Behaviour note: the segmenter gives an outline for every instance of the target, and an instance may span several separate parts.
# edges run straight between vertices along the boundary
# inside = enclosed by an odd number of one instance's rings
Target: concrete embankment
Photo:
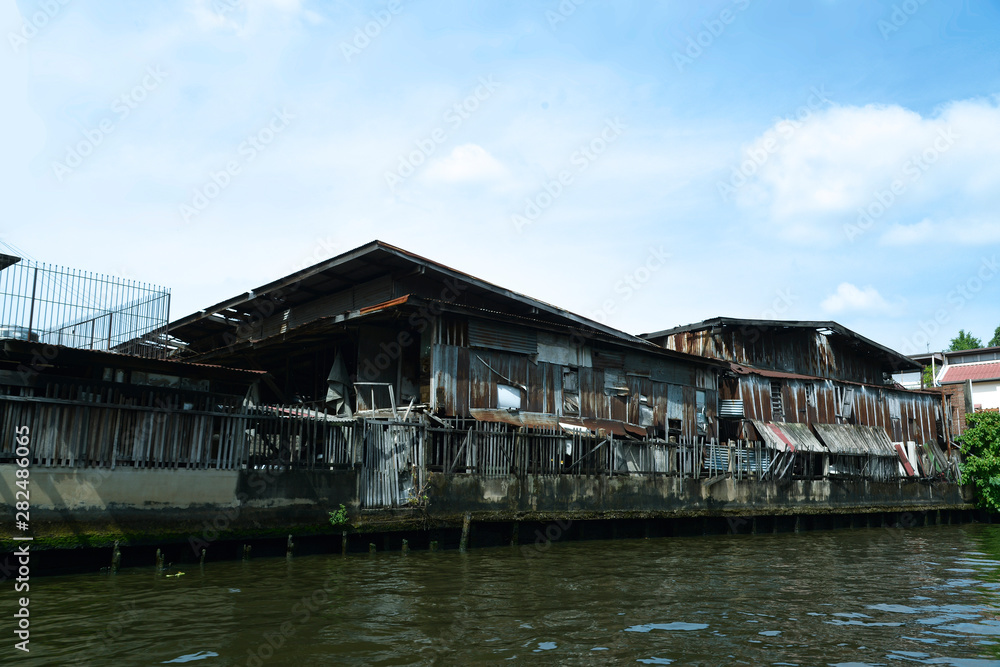
[[[974,520],[972,490],[949,483],[912,480],[877,482],[856,479],[796,480],[765,482],[719,478],[703,480],[663,476],[629,476],[599,477],[562,475],[517,477],[430,474],[421,504],[399,508],[359,508],[358,477],[353,469],[329,471],[266,470],[240,471],[165,469],[31,469],[29,531],[15,531],[15,466],[0,465],[0,491],[6,508],[0,563],[14,548],[13,535],[33,535],[32,550],[38,554],[35,573],[96,570],[109,565],[117,542],[123,566],[153,564],[156,549],[161,549],[169,562],[183,563],[244,557],[249,546],[255,556],[402,549],[404,541],[409,548],[449,548],[461,546],[538,545],[560,540],[762,532],[877,526],[907,527]],[[329,515],[343,506],[345,522],[332,526]]]

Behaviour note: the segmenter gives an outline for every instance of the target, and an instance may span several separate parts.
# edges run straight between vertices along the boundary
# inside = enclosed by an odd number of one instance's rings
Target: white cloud
[[[893,246],[932,245],[936,247],[947,245],[978,246],[989,244],[1000,243],[1000,222],[994,217],[985,220],[977,218],[955,219],[948,219],[938,222],[926,218],[920,222],[912,225],[892,224],[879,239],[882,245]]]
[[[869,285],[861,289],[851,283],[845,282],[840,284],[835,292],[822,301],[821,307],[824,311],[834,314],[853,312],[872,312],[882,314],[888,314],[898,309],[886,301],[875,288]]]
[[[932,240],[939,235],[939,227],[929,219],[925,219],[920,222],[912,225],[894,224],[883,234],[880,240],[883,245],[900,246],[922,244]]]
[[[429,180],[450,183],[460,183],[494,181],[504,178],[508,173],[503,165],[481,146],[474,144],[464,144],[455,147],[448,155],[431,162],[426,170],[426,176]]]
[[[977,219],[991,237],[1000,231],[1000,223],[989,220],[1000,199],[1000,109],[994,99],[952,102],[935,114],[925,116],[898,106],[833,106],[802,121],[780,121],[746,147],[739,169],[748,176],[747,185],[735,191],[737,202],[789,239],[812,241],[846,240],[843,227],[860,219],[861,211],[871,211],[871,223],[864,228],[899,226],[900,218],[927,218],[945,211],[958,222]],[[884,240],[888,243],[910,242],[926,233],[932,224],[921,222],[909,229],[893,229]],[[746,162],[756,156],[756,165]]]

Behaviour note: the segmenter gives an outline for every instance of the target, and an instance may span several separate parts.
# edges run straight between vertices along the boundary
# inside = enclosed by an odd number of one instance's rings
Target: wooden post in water
[[[372,554],[376,553],[376,545],[373,543],[369,543],[369,553]]]
[[[519,522],[516,521],[512,523],[510,543],[511,546],[517,546],[519,541]]]
[[[467,551],[471,521],[471,513],[467,512],[464,516],[463,525],[460,543],[460,552],[464,553]]]
[[[292,534],[289,534],[287,539],[286,550],[286,558],[290,558],[292,557],[295,544],[294,543]]]
[[[200,554],[200,558],[199,562],[200,566],[204,566],[207,550],[204,548],[202,548]]]
[[[242,560],[246,561],[249,560],[251,549],[251,545],[245,544],[242,547]]]
[[[401,551],[403,555],[407,555],[409,553],[409,549],[408,540],[403,538],[402,543]]]
[[[114,544],[112,557],[111,572],[113,574],[117,574],[120,566],[121,557],[121,553],[119,549],[119,541],[115,540]]]
[[[342,531],[341,551],[342,555],[346,555],[347,553],[348,544],[347,531]]]
[[[794,531],[795,533],[799,533],[801,529],[801,518],[800,514],[795,516]]]
[[[438,542],[436,541],[430,541],[429,544],[429,551],[432,552],[436,552],[438,549]]]

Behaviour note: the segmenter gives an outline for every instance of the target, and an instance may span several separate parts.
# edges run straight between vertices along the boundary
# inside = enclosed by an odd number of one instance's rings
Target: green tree
[[[1000,512],[1000,412],[984,411],[966,415],[968,428],[959,439],[965,458],[961,467],[963,476],[975,486],[977,493],[977,502],[979,506],[994,512]]]
[[[934,386],[934,381],[933,370],[931,366],[925,366],[922,373],[923,387],[930,387]]]
[[[996,329],[992,339],[990,340],[988,345],[992,347],[996,346],[1000,346],[1000,325]]]
[[[982,347],[982,343],[980,339],[964,331],[964,329],[960,329],[958,336],[952,339],[951,342],[950,351],[954,351],[976,349]]]

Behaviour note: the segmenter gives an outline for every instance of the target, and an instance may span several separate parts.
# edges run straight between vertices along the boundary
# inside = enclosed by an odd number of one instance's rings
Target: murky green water
[[[559,664],[838,665],[1000,665],[1000,526],[968,525],[747,536],[661,539],[554,544],[545,550],[506,548],[451,552],[262,559],[184,567],[185,576],[167,578],[149,569],[124,570],[120,574],[38,578],[31,582],[31,654],[14,651],[12,637],[4,641],[0,663],[30,665],[127,665],[188,664],[198,667],[257,665]]]

